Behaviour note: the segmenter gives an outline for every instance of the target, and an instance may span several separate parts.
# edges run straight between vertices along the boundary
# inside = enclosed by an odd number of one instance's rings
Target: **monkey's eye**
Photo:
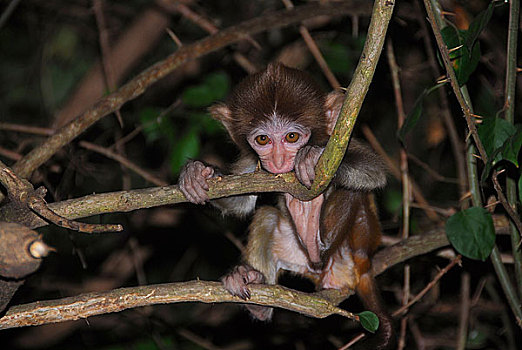
[[[255,140],[259,145],[266,145],[270,140],[268,136],[266,135],[260,135],[256,137]]]
[[[290,143],[294,143],[298,141],[300,137],[300,134],[295,132],[289,132],[285,137],[286,141]]]

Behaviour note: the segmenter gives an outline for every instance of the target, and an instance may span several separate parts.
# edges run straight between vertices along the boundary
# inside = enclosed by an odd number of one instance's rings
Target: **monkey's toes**
[[[249,265],[244,264],[237,266],[228,274],[223,277],[222,280],[224,286],[231,294],[239,297],[245,300],[250,299],[251,295],[250,291],[248,287],[249,284],[255,284],[264,283],[265,279],[263,274],[253,268]]]
[[[230,273],[222,278],[223,285],[228,292],[235,296],[237,296],[244,300],[248,300],[251,296],[250,292],[247,286],[247,283],[244,277],[235,273]]]

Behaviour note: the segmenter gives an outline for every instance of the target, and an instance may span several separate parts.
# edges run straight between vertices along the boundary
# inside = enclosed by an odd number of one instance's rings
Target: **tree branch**
[[[345,154],[354,125],[371,82],[383,47],[389,22],[394,8],[394,2],[386,0],[376,0],[374,6],[365,44],[358,64],[351,81],[339,116],[334,130],[325,149],[318,162],[316,168],[316,176],[310,192],[314,194],[311,198],[315,197],[326,188],[333,177]]]
[[[89,293],[60,299],[30,303],[11,307],[0,320],[0,329],[3,329],[69,321],[107,313],[118,312],[126,309],[149,305],[186,302],[221,303],[249,303],[282,308],[304,314],[311,317],[322,318],[336,314],[351,318],[355,318],[352,314],[335,306],[350,295],[342,294],[336,290],[326,290],[309,294],[293,290],[277,285],[251,285],[251,299],[245,301],[232,295],[222,287],[221,283],[206,281],[190,281],[185,282],[123,288],[100,293]],[[382,250],[373,257],[373,275],[379,275],[389,268],[408,259],[436,250],[449,244],[443,228],[437,228],[423,235],[414,236]],[[507,227],[507,220],[496,220],[494,229],[499,230]]]

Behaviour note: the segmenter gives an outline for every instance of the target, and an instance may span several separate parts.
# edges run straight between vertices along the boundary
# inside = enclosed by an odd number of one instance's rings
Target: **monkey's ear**
[[[218,102],[209,107],[209,113],[210,111],[212,117],[217,120],[223,123],[225,123],[231,119],[231,112],[229,108],[225,103],[219,102]]]
[[[328,136],[332,134],[334,129],[345,97],[343,92],[336,90],[329,93],[326,98],[325,105],[327,124],[327,130]]]
[[[233,122],[232,121],[232,113],[229,107],[224,103],[220,102],[210,106],[208,110],[213,118],[221,122],[233,140],[233,141],[237,143],[233,136],[234,134],[232,131],[233,127],[232,126]]]

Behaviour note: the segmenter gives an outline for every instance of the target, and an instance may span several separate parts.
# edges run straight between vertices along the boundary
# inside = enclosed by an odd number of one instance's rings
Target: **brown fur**
[[[250,149],[246,141],[246,137],[253,127],[269,119],[275,111],[281,118],[295,121],[299,124],[312,127],[312,138],[309,144],[318,145],[325,145],[328,139],[327,128],[327,121],[325,117],[325,106],[326,96],[308,74],[298,70],[290,68],[278,63],[268,65],[266,70],[247,77],[235,87],[225,104],[219,104],[210,108],[212,116],[223,123],[235,142],[242,149]],[[228,111],[222,107],[228,106]]]

